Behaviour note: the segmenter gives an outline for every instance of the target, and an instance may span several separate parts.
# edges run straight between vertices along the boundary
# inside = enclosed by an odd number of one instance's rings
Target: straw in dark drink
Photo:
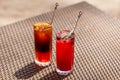
[[[57,9],[57,8],[59,5],[57,2],[55,5],[54,11],[52,17],[50,25],[51,24],[52,24],[54,19],[55,13]]]

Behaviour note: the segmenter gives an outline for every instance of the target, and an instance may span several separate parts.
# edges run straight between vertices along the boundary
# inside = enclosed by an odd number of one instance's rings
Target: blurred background
[[[84,1],[82,0],[0,0],[0,26],[2,26],[8,24],[24,19],[32,16],[37,15],[53,10],[54,6],[54,5],[57,1],[60,5],[59,8],[66,7],[66,6],[81,2]],[[115,17],[120,18],[120,0],[84,0],[85,1],[93,5],[110,15],[117,16]]]

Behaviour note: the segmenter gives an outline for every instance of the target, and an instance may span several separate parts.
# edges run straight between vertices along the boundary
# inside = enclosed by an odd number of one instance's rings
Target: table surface
[[[52,79],[50,80],[68,79],[77,80],[75,79],[96,80],[116,80],[120,79],[120,20],[114,17],[110,16],[99,10],[93,6],[85,2],[84,2],[73,5],[57,10],[53,25],[53,52],[51,64],[49,67],[46,67],[42,68],[35,65],[34,62],[35,57],[34,52],[33,28],[33,24],[39,22],[50,22],[51,18],[53,12],[48,12],[44,14],[25,19],[25,20],[21,21],[1,27],[0,28],[0,79],[3,80],[15,80],[20,79],[25,80],[23,79],[34,80],[38,80],[38,79],[42,80]],[[75,54],[74,65],[74,69],[73,73],[67,76],[58,76],[55,70],[56,63],[55,56],[55,34],[59,31],[64,29],[68,29],[70,30],[74,27],[75,21],[80,10],[84,12],[80,20],[77,28],[75,32],[76,37],[75,42],[75,51],[74,56]]]

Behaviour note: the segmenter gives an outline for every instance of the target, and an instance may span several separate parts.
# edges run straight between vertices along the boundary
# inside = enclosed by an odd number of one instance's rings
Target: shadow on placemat
[[[55,70],[50,73],[39,79],[39,80],[62,80],[67,77],[67,76],[61,76],[57,74],[57,72]],[[69,76],[69,75],[68,76]]]
[[[41,70],[47,67],[40,67],[38,66],[33,62],[29,64],[15,72],[14,76],[15,75],[18,79],[29,79],[27,78],[31,77],[37,73]]]

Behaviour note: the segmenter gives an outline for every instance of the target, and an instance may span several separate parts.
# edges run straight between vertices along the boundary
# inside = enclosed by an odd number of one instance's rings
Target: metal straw
[[[66,39],[70,37],[74,32],[78,24],[78,22],[82,14],[82,11],[80,11],[77,19],[76,22],[75,26],[72,31],[69,32],[65,37]]]
[[[74,32],[78,24],[78,22],[82,14],[82,11],[80,11],[78,17],[76,21],[75,27],[72,29],[74,30],[72,30],[68,33],[61,35],[60,38],[62,38],[66,39],[70,37]]]
[[[78,24],[78,22],[82,14],[82,11],[80,11],[78,17],[78,19],[77,20],[74,28],[73,31],[74,32]]]
[[[55,5],[54,11],[52,17],[50,25],[51,24],[52,24],[54,19],[55,13],[57,9],[57,8],[59,5],[57,2]]]

